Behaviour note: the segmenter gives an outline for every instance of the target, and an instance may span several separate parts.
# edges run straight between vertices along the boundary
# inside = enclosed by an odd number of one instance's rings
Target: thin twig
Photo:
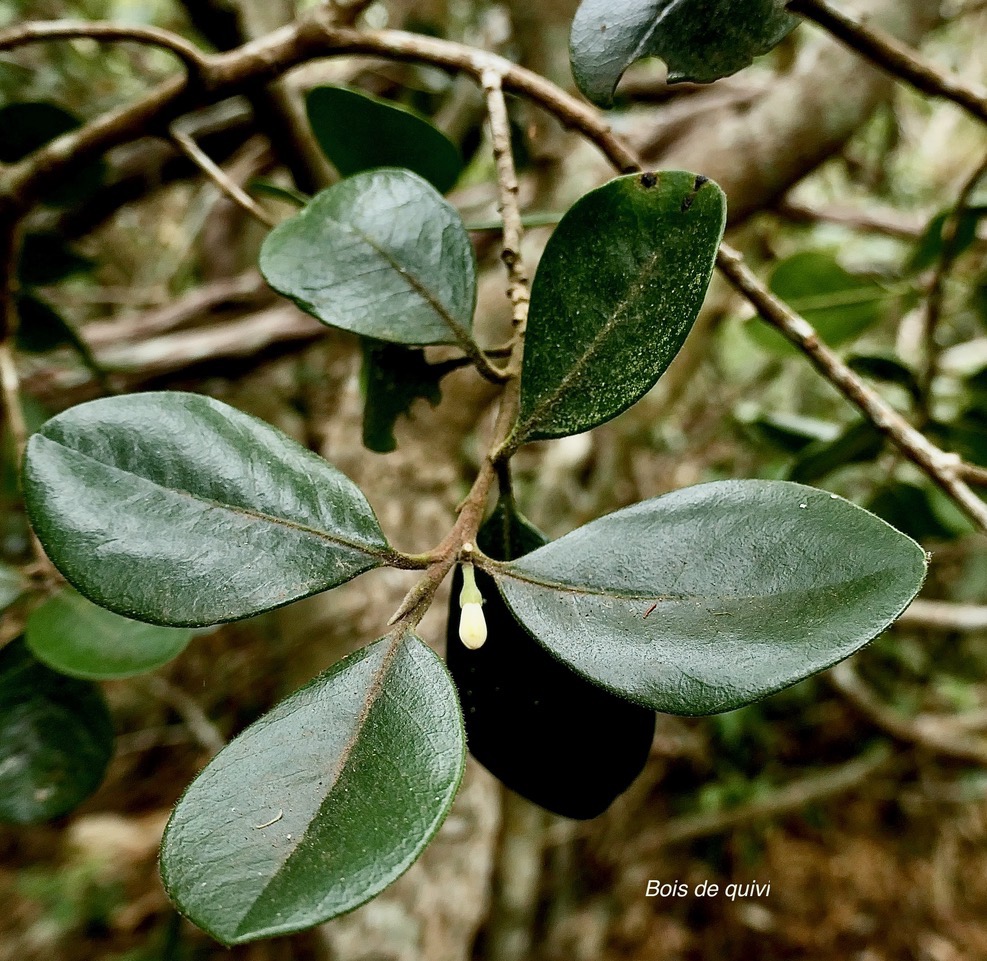
[[[814,224],[819,222],[830,223],[865,232],[880,234],[910,242],[918,240],[923,232],[923,223],[914,217],[907,217],[895,210],[859,210],[848,207],[828,206],[813,206],[786,198],[776,208],[777,214],[792,222]]]
[[[191,136],[172,125],[170,132],[171,137],[184,154],[226,195],[238,205],[267,227],[272,228],[278,223],[270,214],[257,204],[252,197],[229,177],[198,145]]]
[[[933,444],[847,366],[838,355],[822,342],[812,326],[773,294],[745,264],[742,255],[728,244],[722,243],[717,258],[717,265],[733,286],[748,299],[763,319],[775,327],[804,354],[823,376],[866,415],[868,419],[957,503],[982,530],[987,530],[987,506],[970,488],[961,477],[961,460],[955,455],[946,453]]]
[[[5,231],[0,225],[0,395],[3,401],[6,422],[10,432],[15,460],[19,466],[26,445],[28,434],[22,406],[21,390],[15,355],[15,346],[19,325],[19,314],[16,301],[18,288],[17,269],[20,253],[21,224],[11,221]]]
[[[32,43],[82,38],[100,42],[130,42],[165,50],[175,55],[192,75],[198,75],[207,64],[207,56],[193,44],[179,35],[157,27],[84,21],[63,20],[56,22],[38,22],[23,24],[0,32],[0,51],[7,51]]]
[[[485,95],[490,125],[492,148],[496,164],[499,199],[498,209],[502,218],[502,233],[503,241],[501,257],[508,271],[508,295],[511,301],[513,321],[516,330],[523,330],[526,324],[530,299],[530,288],[522,257],[523,228],[519,202],[519,187],[511,143],[511,136],[507,109],[503,91],[501,74],[490,68],[483,73],[481,81]]]
[[[907,82],[917,89],[931,96],[947,99],[956,104],[983,123],[987,123],[987,89],[970,84],[933,63],[886,32],[853,19],[824,0],[788,0],[788,10],[814,22],[844,44],[894,76]]]
[[[661,848],[723,833],[742,826],[797,812],[810,804],[821,802],[853,790],[889,766],[891,753],[886,746],[881,746],[846,763],[807,775],[778,788],[765,797],[721,811],[684,816],[670,820],[658,831],[654,841],[654,848]]]
[[[211,755],[218,753],[226,745],[226,740],[219,730],[208,717],[200,705],[188,694],[183,690],[164,678],[156,675],[148,675],[145,680],[146,686],[156,698],[173,708],[185,724],[189,732],[200,745],[204,749]]]
[[[938,371],[940,352],[936,336],[943,311],[946,285],[956,260],[961,252],[958,241],[961,222],[974,192],[981,179],[987,174],[987,154],[964,183],[942,228],[940,257],[929,287],[922,319],[922,337],[925,350],[924,363],[920,383],[923,410],[929,414],[932,386]]]
[[[950,718],[923,716],[908,718],[886,704],[865,684],[847,660],[828,671],[826,676],[835,689],[862,714],[878,727],[900,741],[925,747],[943,756],[987,766],[987,743],[965,737]]]
[[[895,624],[902,627],[955,632],[976,632],[987,631],[987,606],[930,600],[919,599],[912,602]]]

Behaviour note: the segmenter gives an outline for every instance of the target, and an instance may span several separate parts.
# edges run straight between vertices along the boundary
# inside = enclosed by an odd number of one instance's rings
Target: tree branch
[[[952,101],[981,122],[987,123],[987,91],[982,87],[970,85],[939,67],[882,30],[868,26],[849,17],[824,0],[788,0],[788,10],[816,23],[837,39],[892,75],[907,82],[923,93]]]
[[[278,222],[266,211],[241,187],[232,180],[198,145],[191,136],[178,129],[177,125],[172,125],[170,132],[172,139],[185,154],[221,191],[265,226],[272,229]]]
[[[929,716],[905,717],[882,701],[862,680],[847,660],[828,671],[826,676],[835,689],[862,714],[878,727],[898,740],[928,748],[938,754],[987,767],[987,743],[965,737],[951,719]]]
[[[868,419],[957,503],[982,530],[987,530],[987,506],[962,479],[961,460],[957,455],[946,453],[933,444],[847,366],[838,355],[822,342],[810,324],[771,292],[744,263],[742,254],[723,242],[717,257],[717,265],[729,281],[755,308],[762,318],[777,329],[802,352],[825,378],[866,415]]]
[[[481,79],[486,98],[491,133],[492,147],[495,159],[499,192],[498,208],[502,218],[502,233],[503,241],[501,257],[508,271],[508,295],[513,306],[512,316],[516,331],[523,332],[526,324],[530,299],[529,282],[522,259],[523,228],[519,204],[519,189],[512,148],[509,122],[500,73],[494,70],[486,70]],[[520,351],[514,359],[520,361]]]
[[[84,21],[63,20],[55,22],[40,22],[23,24],[0,32],[0,51],[8,51],[27,44],[81,38],[104,43],[129,42],[165,50],[176,56],[192,76],[198,76],[206,66],[207,56],[197,47],[179,35],[157,27]]]
[[[653,843],[654,848],[683,843],[718,834],[749,824],[794,813],[813,803],[818,803],[853,790],[890,765],[891,753],[886,746],[881,746],[846,763],[807,775],[778,788],[765,797],[721,811],[679,817],[671,820],[658,831]]]

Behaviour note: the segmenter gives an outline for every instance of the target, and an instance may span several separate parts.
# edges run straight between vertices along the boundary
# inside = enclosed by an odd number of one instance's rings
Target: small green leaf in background
[[[884,435],[869,420],[859,419],[833,439],[818,441],[804,448],[788,472],[788,479],[802,483],[809,483],[820,480],[839,468],[852,464],[871,461],[875,459],[884,447],[885,441]]]
[[[20,321],[16,335],[18,349],[28,353],[44,353],[66,345],[77,353],[86,367],[100,379],[105,378],[105,374],[88,346],[73,327],[44,300],[30,293],[22,293],[17,296],[17,309]]]
[[[93,266],[93,261],[79,254],[57,232],[39,231],[25,234],[22,245],[18,271],[18,279],[23,286],[40,286],[56,283],[70,276],[90,270]]]
[[[455,183],[464,167],[458,148],[426,118],[413,110],[354,89],[332,86],[323,86],[311,89],[306,98],[307,114],[312,131],[324,154],[343,177],[379,167],[407,168],[429,182],[441,193],[447,192]]]
[[[907,264],[907,269],[917,273],[930,269],[942,258],[944,250],[946,226],[955,213],[952,207],[941,211],[934,216],[915,245]],[[987,207],[968,207],[961,212],[957,220],[951,245],[953,257],[959,256],[971,247],[976,239],[978,227],[981,220],[987,217]]]
[[[234,944],[305,929],[359,906],[396,879],[416,860],[450,809],[463,773],[465,748],[461,717],[454,687],[441,661],[417,637],[384,638],[337,663],[250,726],[216,756],[182,796],[164,833],[160,865],[166,889],[182,913],[223,943]]]
[[[378,453],[388,453],[396,450],[397,444],[394,434],[394,428],[399,415],[410,415],[412,404],[417,399],[427,400],[434,408],[441,400],[440,380],[451,369],[448,363],[429,363],[422,350],[384,343],[365,338],[362,343],[363,361],[361,376],[365,394],[362,439],[368,449]]]
[[[468,747],[472,755],[509,788],[550,811],[571,818],[588,819],[600,815],[638,776],[648,757],[655,727],[654,712],[615,696],[575,673],[532,639],[511,614],[490,575],[477,569],[474,576],[483,596],[488,638],[480,648],[471,651],[458,639],[459,595],[463,580],[459,566],[454,575],[447,635],[447,662],[462,703]],[[510,500],[501,500],[478,534],[478,547],[494,559],[514,559],[543,545],[546,539],[518,513]]]
[[[57,137],[79,127],[81,123],[75,116],[57,105],[43,101],[29,101],[8,104],[0,109],[0,163],[16,163]],[[52,206],[71,206],[89,197],[101,184],[105,176],[105,164],[101,159],[86,164],[66,177],[57,185],[48,189],[43,202]]]
[[[20,824],[33,823],[60,816],[78,805],[100,785],[113,750],[113,729],[109,713],[99,688],[90,682],[68,678],[47,668],[33,657],[21,638],[0,649],[0,821]]]
[[[367,570],[385,564],[393,555],[370,507],[360,490],[334,467],[267,424],[208,397],[170,391],[106,398],[77,406],[48,421],[29,441],[24,466],[24,495],[32,525],[55,566],[87,598],[122,615],[168,626],[202,626],[246,617],[334,587]]]
[[[798,454],[814,443],[833,441],[840,433],[839,426],[833,422],[793,414],[781,413],[774,414],[756,413],[752,415],[742,416],[738,415],[738,420],[746,433],[751,439],[789,454]]]
[[[355,175],[321,192],[302,212],[269,232],[261,251],[260,268],[269,284],[325,324],[381,340],[414,345],[463,343],[469,340],[476,300],[476,269],[473,249],[459,213],[423,179],[406,170],[381,169]]]
[[[755,57],[772,50],[798,23],[798,19],[786,13],[784,0],[583,0],[575,15],[570,35],[570,57],[575,80],[581,91],[593,102],[606,108],[612,104],[614,91],[626,68],[643,57],[658,56],[666,62],[669,82],[682,81],[708,82],[727,76],[749,65]]]
[[[851,274],[840,265],[833,254],[825,251],[802,251],[778,263],[774,268],[769,285],[772,292],[805,317],[826,344],[836,346],[854,340],[880,319],[888,301],[889,294],[878,282],[869,277]],[[792,356],[798,351],[775,329],[754,318],[747,328],[750,335],[760,346],[780,356]]]
[[[956,525],[954,513],[942,518],[928,488],[912,483],[896,481],[883,486],[866,504],[867,508],[915,540],[949,540],[970,532],[969,521],[961,515],[960,523]]]
[[[31,613],[25,629],[26,643],[35,656],[50,667],[64,674],[94,680],[128,677],[149,671],[169,661],[183,651],[195,633],[190,629],[161,627],[125,618],[93,604],[73,590],[66,588],[48,599]]]
[[[657,711],[689,715],[717,713],[749,704],[839,662],[876,637],[900,615],[922,585],[927,559],[920,546],[872,514],[830,493],[797,484],[756,480],[709,483],[648,500],[601,518],[492,573],[514,614],[540,643],[583,675],[614,692]]]
[[[533,283],[522,374],[520,410],[513,438],[519,442],[564,436],[588,430],[626,410],[652,387],[679,351],[703,303],[725,222],[725,198],[717,185],[703,177],[677,170],[620,177],[585,195],[565,215],[545,249]]]
[[[847,359],[848,366],[857,373],[874,380],[897,385],[905,390],[911,399],[917,401],[921,399],[921,390],[915,372],[896,357],[879,354],[854,355]]]

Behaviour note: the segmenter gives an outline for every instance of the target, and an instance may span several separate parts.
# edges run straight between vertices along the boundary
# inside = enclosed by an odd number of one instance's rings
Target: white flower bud
[[[461,619],[459,629],[459,637],[466,647],[473,650],[480,648],[487,639],[487,629],[482,609],[483,598],[476,584],[473,564],[467,562],[462,565],[463,575],[463,587],[460,594]]]
[[[481,604],[472,602],[462,605],[459,636],[464,645],[471,650],[479,649],[485,642],[487,637],[487,628]]]

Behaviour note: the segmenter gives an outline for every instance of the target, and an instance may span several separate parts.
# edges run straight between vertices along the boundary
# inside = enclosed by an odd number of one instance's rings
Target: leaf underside
[[[837,663],[873,639],[892,623],[921,588],[927,561],[921,547],[870,513],[828,492],[787,482],[727,481],[697,486],[643,502],[597,520],[494,572],[498,585],[513,612],[537,640],[580,673],[610,690],[654,710],[683,715],[713,714],[743,706]]]
[[[100,785],[113,750],[113,727],[107,706],[98,687],[89,682],[70,678],[49,669],[34,658],[21,638],[0,649],[0,821],[21,824],[34,823],[60,816],[78,805]]]
[[[72,676],[96,680],[127,677],[146,672],[168,662],[184,650],[195,633],[190,629],[162,627],[126,618],[93,604],[71,589],[64,589],[51,597],[31,613],[24,632],[27,645],[38,659],[59,672]]]
[[[464,768],[464,739],[456,693],[440,660],[415,636],[384,638],[339,662],[263,716],[219,753],[187,790],[172,814],[162,842],[161,867],[165,888],[182,913],[223,943],[234,944],[302,930],[357,907],[381,891],[411,865],[438,828],[453,802]]]
[[[483,596],[488,635],[485,645],[473,651],[458,640],[459,604],[462,576],[458,566],[454,576],[447,636],[447,662],[462,704],[468,747],[473,756],[509,788],[550,811],[569,818],[588,819],[600,815],[638,776],[648,757],[655,727],[655,713],[614,695],[581,677],[534,641],[512,615],[488,573],[476,570],[476,582]],[[503,560],[518,557],[545,544],[545,538],[514,510],[512,503],[502,500],[478,533],[477,544],[488,556]]]
[[[668,67],[668,81],[710,82],[729,75],[749,65],[754,58],[771,50],[797,25],[799,20],[786,12],[784,0],[583,0],[574,18],[570,38],[570,57],[576,84],[588,98],[604,108],[612,105],[614,92],[623,73],[634,61],[651,56],[661,57]]]
[[[168,626],[201,626],[246,617],[334,587],[362,572],[387,562],[391,552],[374,514],[359,489],[338,470],[269,425],[211,398],[177,391],[106,398],[77,406],[48,421],[30,440],[25,457],[24,490],[30,521],[51,560],[85,598],[125,616]]]
[[[302,212],[273,229],[264,241],[259,264],[268,284],[325,324],[384,341],[414,345],[463,343],[469,339],[476,299],[476,272],[473,248],[459,214],[429,183],[407,170],[381,168],[353,176],[319,193]]]

